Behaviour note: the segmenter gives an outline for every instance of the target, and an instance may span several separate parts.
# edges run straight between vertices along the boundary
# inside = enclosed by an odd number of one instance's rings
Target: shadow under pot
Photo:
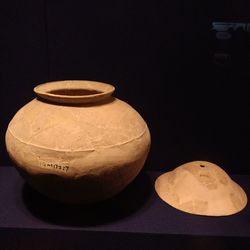
[[[90,81],[67,80],[41,84],[34,88],[37,97],[27,104],[17,112],[9,124],[6,134],[6,146],[9,154],[21,174],[32,187],[41,193],[53,199],[69,203],[90,203],[100,201],[112,197],[122,190],[137,176],[144,164],[150,148],[150,134],[147,125],[139,113],[126,103],[111,96],[115,89],[112,85]]]

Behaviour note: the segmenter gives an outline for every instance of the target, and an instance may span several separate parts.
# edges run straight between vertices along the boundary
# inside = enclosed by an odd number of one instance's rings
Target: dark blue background
[[[140,112],[149,125],[152,136],[152,148],[146,165],[147,169],[169,170],[184,162],[197,159],[213,161],[231,173],[250,174],[249,161],[249,141],[250,137],[249,106],[249,51],[250,41],[248,32],[234,32],[232,39],[228,41],[217,41],[212,26],[212,22],[249,22],[249,5],[247,1],[225,1],[214,4],[209,1],[170,1],[154,0],[134,1],[130,0],[112,1],[55,0],[51,1],[39,0],[9,0],[1,2],[0,15],[0,115],[0,165],[11,165],[5,149],[4,135],[9,122],[18,109],[34,97],[32,90],[35,85],[47,81],[66,79],[85,79],[101,81],[114,84],[116,88],[115,96],[127,102]],[[232,57],[231,63],[214,64],[214,53],[226,50]]]

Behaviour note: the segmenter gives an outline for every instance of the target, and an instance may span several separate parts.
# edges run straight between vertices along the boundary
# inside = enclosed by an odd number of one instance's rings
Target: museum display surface
[[[243,189],[229,177],[225,171],[215,164],[205,161],[194,161],[192,162],[186,163],[178,167],[172,171],[166,173],[157,178],[155,184],[155,188],[160,198],[173,207],[188,213],[200,215],[215,216],[222,216],[231,215],[240,211],[247,205],[247,196]]]
[[[38,85],[34,90],[38,97],[20,109],[9,124],[6,134],[6,144],[8,153],[16,164],[19,171],[31,186],[40,192],[54,199],[70,203],[89,203],[103,200],[115,195],[128,185],[137,175],[143,166],[150,148],[150,135],[147,125],[140,115],[130,106],[124,102],[111,96],[114,91],[114,86],[98,82],[87,81],[67,80],[47,83]]]
[[[0,200],[4,201],[4,205],[0,206],[0,243],[8,249],[45,249],[49,246],[54,249],[156,249],[181,249],[203,249],[228,250],[234,244],[236,249],[249,249],[250,237],[250,208],[249,204],[240,212],[232,216],[211,217],[188,214],[173,208],[160,199],[154,189],[154,182],[164,172],[156,171],[142,171],[130,185],[115,197],[95,205],[87,206],[72,206],[51,200],[32,190],[18,173],[13,166],[0,167]],[[233,179],[243,187],[249,197],[250,194],[250,175],[232,175]]]

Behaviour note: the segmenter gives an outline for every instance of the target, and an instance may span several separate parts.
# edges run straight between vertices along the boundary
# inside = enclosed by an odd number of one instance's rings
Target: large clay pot
[[[108,84],[89,81],[59,81],[38,85],[34,90],[38,97],[27,104],[17,112],[8,127],[6,134],[6,144],[8,152],[21,174],[33,188],[51,198],[70,203],[89,203],[106,199],[115,195],[128,185],[137,175],[143,166],[150,148],[150,135],[147,125],[140,115],[130,106],[124,102],[111,96],[114,91],[114,87]]]

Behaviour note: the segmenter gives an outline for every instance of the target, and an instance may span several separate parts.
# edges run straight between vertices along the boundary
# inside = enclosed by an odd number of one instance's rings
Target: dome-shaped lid
[[[193,214],[212,216],[222,216],[234,214],[242,210],[247,205],[247,197],[243,189],[229,177],[227,173],[218,166],[212,163],[204,161],[194,161],[182,165],[171,171],[159,176],[155,182],[155,189],[161,199],[170,205],[182,211]]]

